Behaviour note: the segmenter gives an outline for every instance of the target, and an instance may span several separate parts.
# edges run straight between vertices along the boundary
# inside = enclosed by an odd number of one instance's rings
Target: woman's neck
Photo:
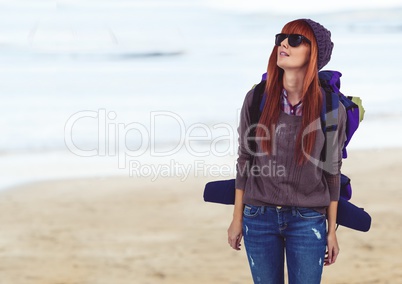
[[[293,105],[297,104],[301,101],[303,93],[303,85],[305,74],[304,72],[290,72],[288,71],[283,73],[283,86],[285,89],[287,93],[287,97],[289,102]]]

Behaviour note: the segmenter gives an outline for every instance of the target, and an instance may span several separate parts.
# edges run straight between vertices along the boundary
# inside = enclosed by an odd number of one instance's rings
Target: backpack
[[[339,103],[343,104],[346,110],[346,140],[342,149],[342,158],[347,158],[347,152],[346,148],[364,116],[364,109],[359,97],[347,97],[340,92],[340,78],[342,74],[336,71],[319,71],[319,77],[320,83],[323,93],[323,106],[320,117],[322,130],[326,138],[328,133],[337,129],[338,113]],[[337,224],[360,231],[369,231],[371,224],[371,218],[369,214],[362,209],[349,202],[352,195],[351,180],[345,175],[341,173],[341,183],[340,198],[338,204]],[[206,184],[204,191],[204,201],[226,204],[234,204],[235,196],[235,179],[229,180],[213,181]],[[265,103],[266,95],[264,94],[266,82],[266,73],[262,75],[262,81],[258,84],[254,85],[252,104],[250,108],[250,125],[258,123],[259,119]],[[250,149],[255,152],[256,148],[255,139],[248,139]],[[322,151],[320,160],[325,161],[326,157],[326,151]],[[250,138],[255,137],[255,128],[250,133]],[[322,148],[326,150],[326,145]]]
[[[340,78],[342,74],[336,71],[321,71],[318,73],[321,88],[323,93],[323,105],[320,117],[321,123],[321,127],[326,138],[329,132],[337,130],[338,113],[339,103],[342,103],[346,110],[347,119],[346,120],[346,140],[342,149],[342,157],[343,159],[347,158],[347,150],[346,148],[355,132],[359,126],[364,117],[364,109],[361,103],[361,99],[357,97],[346,96],[340,92]],[[252,103],[250,110],[251,125],[258,123],[265,103],[266,96],[264,92],[265,90],[267,73],[263,73],[261,82],[253,87],[254,90]],[[340,196],[350,201],[352,194],[352,190],[349,177],[341,173],[341,187]],[[249,139],[249,146],[252,151],[256,151],[255,139]],[[323,150],[321,154],[321,161],[326,161],[326,151]],[[251,132],[250,138],[255,138],[255,128]],[[327,139],[325,139],[323,149],[326,149],[326,143]]]

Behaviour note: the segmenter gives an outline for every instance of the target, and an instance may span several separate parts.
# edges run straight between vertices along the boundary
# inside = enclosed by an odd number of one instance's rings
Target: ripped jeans
[[[288,274],[289,284],[317,284],[321,282],[321,278],[324,262],[326,247],[326,216],[309,208],[291,207],[277,207],[245,205],[243,216],[243,236],[249,263],[254,283],[271,284],[280,284],[284,283],[284,261],[286,252],[286,261]]]

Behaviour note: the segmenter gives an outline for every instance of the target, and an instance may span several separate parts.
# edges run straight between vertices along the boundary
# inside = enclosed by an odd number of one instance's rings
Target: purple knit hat
[[[317,42],[318,48],[318,58],[317,60],[318,70],[322,69],[330,60],[332,51],[334,45],[332,41],[331,40],[331,32],[323,26],[320,24],[310,19],[301,19],[303,20],[310,26],[315,36]]]

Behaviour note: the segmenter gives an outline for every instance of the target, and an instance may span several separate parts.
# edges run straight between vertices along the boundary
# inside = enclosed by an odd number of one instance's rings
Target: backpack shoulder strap
[[[324,133],[337,130],[338,117],[339,99],[339,95],[334,92],[330,90],[323,88],[322,87],[323,100],[323,104],[321,112],[321,115],[322,129]]]
[[[257,84],[253,87],[253,97],[251,106],[249,111],[250,113],[250,125],[254,125],[258,123],[261,115],[262,110],[261,105],[263,100],[263,96],[265,91],[266,81],[264,80]],[[248,139],[249,143],[249,148],[254,152],[256,151],[257,147],[255,140],[256,139]],[[253,127],[249,134],[249,138],[255,138],[256,136],[256,127]]]
[[[260,82],[260,83],[255,85],[253,93],[253,98],[251,107],[250,111],[251,119],[251,124],[255,124],[258,123],[260,116],[262,111],[261,104],[263,100],[264,93],[265,91],[266,82],[265,80]]]
[[[362,106],[360,98],[356,97],[347,97],[340,92],[340,77],[343,75],[339,72],[335,71],[320,71],[319,74],[320,84],[322,88],[326,93],[325,97],[328,102],[329,99],[327,94],[333,92],[332,96],[335,96],[331,99],[338,104],[338,107],[340,102],[345,108],[347,117],[346,126],[346,140],[342,150],[343,152],[342,156],[345,158],[347,157],[347,152],[346,147],[350,141],[354,133],[357,129],[361,120],[363,119],[364,112],[364,108]],[[321,115],[321,120],[328,125],[330,125],[325,121],[332,118],[325,115],[331,112],[337,115],[337,112],[331,111],[336,109],[325,103],[323,106],[323,112]],[[326,127],[323,127],[324,132],[331,130]],[[337,123],[336,119],[333,124]]]
[[[340,73],[338,72],[334,74],[332,71],[319,71],[319,77],[323,101],[322,105],[321,114],[321,125],[324,136],[325,136],[323,149],[321,153],[321,161],[326,162],[327,137],[327,133],[331,131],[336,131],[338,127],[338,110],[340,101],[339,98],[339,94],[340,80],[339,82]]]

